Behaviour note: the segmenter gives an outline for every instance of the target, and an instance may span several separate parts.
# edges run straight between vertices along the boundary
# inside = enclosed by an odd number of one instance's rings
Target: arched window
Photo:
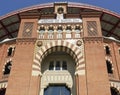
[[[58,26],[57,30],[58,32],[62,32],[63,31],[62,26]]]
[[[12,66],[11,61],[10,61],[5,64],[4,73],[3,71],[4,75],[9,74],[10,74],[11,66]]]
[[[110,55],[110,50],[109,46],[105,46],[106,55]]]
[[[68,32],[71,32],[72,30],[71,26],[69,24],[66,28],[67,33]]]
[[[75,32],[80,32],[80,26],[76,25],[78,26],[75,26]]]
[[[55,68],[56,70],[60,70],[60,61],[56,61],[56,65]]]
[[[108,73],[113,74],[112,65],[110,61],[106,60],[107,70]]]
[[[67,62],[65,61],[50,61],[49,66],[49,70],[67,70]]]
[[[7,88],[1,88],[0,91],[0,95],[5,95],[6,89]]]
[[[111,95],[120,95],[119,91],[115,88],[113,87],[110,88],[111,92]]]
[[[49,65],[49,70],[54,70],[54,62],[52,60]]]
[[[63,61],[62,66],[62,70],[67,70],[67,65],[66,61]]]
[[[41,32],[39,33],[44,33],[45,31],[45,27],[41,26],[39,30]]]
[[[54,31],[53,26],[50,26],[48,29],[49,33]]]

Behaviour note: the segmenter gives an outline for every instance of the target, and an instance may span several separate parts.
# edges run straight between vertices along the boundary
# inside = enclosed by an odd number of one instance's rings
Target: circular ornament
[[[38,47],[42,46],[42,41],[38,41],[37,44]]]
[[[83,43],[79,40],[75,43],[79,46],[83,45],[81,44]]]

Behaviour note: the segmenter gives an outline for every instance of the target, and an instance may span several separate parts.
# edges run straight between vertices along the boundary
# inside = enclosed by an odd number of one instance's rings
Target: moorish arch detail
[[[32,76],[36,76],[41,75],[41,63],[44,58],[49,54],[53,52],[59,51],[60,50],[67,53],[72,56],[75,61],[76,65],[76,69],[75,74],[81,75],[85,75],[85,68],[84,57],[81,50],[78,48],[79,47],[75,45],[66,41],[57,40],[59,41],[54,41],[42,46],[41,47],[37,52],[35,55],[34,62],[32,68]]]

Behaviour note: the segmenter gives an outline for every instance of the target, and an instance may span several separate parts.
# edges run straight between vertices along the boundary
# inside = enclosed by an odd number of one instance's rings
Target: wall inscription
[[[47,23],[82,23],[82,20],[80,19],[41,19],[37,22],[41,24],[42,22],[42,24]]]

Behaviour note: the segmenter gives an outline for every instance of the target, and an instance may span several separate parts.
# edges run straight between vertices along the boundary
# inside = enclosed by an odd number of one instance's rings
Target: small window
[[[75,28],[75,32],[80,32],[80,26],[76,26]]]
[[[12,52],[13,48],[11,47],[9,48],[8,49],[8,56],[11,56],[12,54]]]
[[[44,39],[44,34],[41,33],[39,36],[40,39]]]
[[[58,33],[57,36],[58,39],[62,38],[62,34],[60,33]]]
[[[4,75],[9,74],[10,74],[11,66],[12,66],[11,61],[10,61],[6,63],[4,70]]]
[[[113,74],[112,65],[110,61],[106,60],[107,70],[108,73]]]
[[[49,70],[67,70],[67,62],[65,61],[51,61],[49,65]]]
[[[66,33],[66,38],[71,38],[72,36],[69,32],[67,35]]]
[[[63,31],[62,26],[59,26],[57,29],[58,32],[62,32]]]
[[[106,47],[105,45],[106,55],[110,55],[110,49],[107,45]]]
[[[54,32],[53,26],[50,26],[48,30],[50,32]]]
[[[53,39],[53,35],[55,34],[49,33],[48,35],[48,39]]]
[[[15,48],[14,46],[10,46],[7,51],[7,56],[13,56]]]
[[[49,70],[54,70],[54,63],[55,62],[51,61],[49,66]]]
[[[66,61],[63,61],[62,66],[62,70],[67,70],[67,65]]]
[[[111,95],[120,95],[119,90],[115,89],[117,88],[111,87],[110,89],[111,91]]]
[[[1,88],[0,91],[0,95],[5,95],[6,89],[7,88]]]
[[[68,32],[71,32],[72,30],[71,26],[69,24],[66,28],[67,33]]]
[[[75,38],[80,38],[80,34],[78,33],[76,33],[75,36]]]
[[[55,68],[56,70],[60,70],[60,61],[57,61],[56,64]]]

